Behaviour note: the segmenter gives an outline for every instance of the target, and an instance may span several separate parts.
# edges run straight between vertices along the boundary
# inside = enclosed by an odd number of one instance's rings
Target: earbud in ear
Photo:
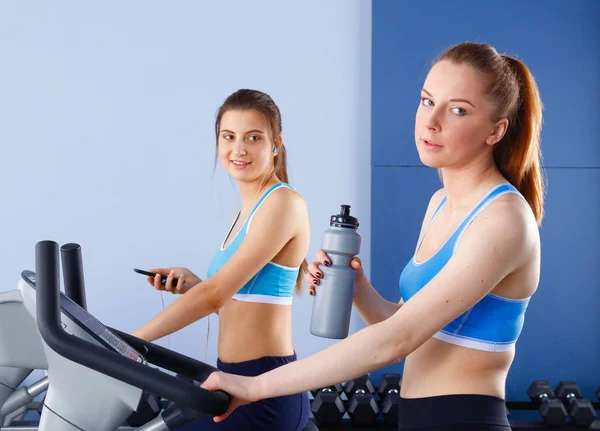
[[[277,153],[277,148],[275,147],[274,146],[273,151],[274,154]]]

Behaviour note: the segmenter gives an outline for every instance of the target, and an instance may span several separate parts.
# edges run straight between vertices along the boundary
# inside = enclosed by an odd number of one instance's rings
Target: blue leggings
[[[201,431],[212,430],[227,431],[232,430],[281,431],[299,431],[303,429],[309,420],[310,408],[307,392],[300,394],[266,399],[239,407],[223,422],[215,423],[212,417],[205,417],[189,423],[177,429],[180,431]],[[256,376],[296,360],[298,356],[294,354],[290,356],[276,357],[264,357],[239,363],[224,363],[219,360],[217,362],[217,369],[227,373],[246,376]]]

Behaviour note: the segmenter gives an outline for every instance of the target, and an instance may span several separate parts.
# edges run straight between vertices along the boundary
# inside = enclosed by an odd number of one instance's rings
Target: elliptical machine
[[[48,377],[44,377],[28,387],[18,387],[32,373],[33,369],[45,370],[47,366],[46,357],[42,347],[42,341],[35,320],[31,318],[25,307],[21,287],[24,282],[21,277],[18,289],[0,293],[0,315],[3,322],[0,326],[0,430],[11,429],[6,427],[22,417],[27,411],[33,399],[38,395],[46,390],[48,386]],[[34,429],[31,424],[27,424],[29,429]]]
[[[58,243],[44,240],[36,245],[36,273],[24,270],[19,287],[20,297],[20,323],[28,329],[28,339],[37,340],[36,356],[45,360],[29,368],[47,368],[49,384],[39,424],[39,431],[116,431],[136,409],[145,391],[168,400],[167,406],[159,416],[137,429],[139,431],[158,431],[174,429],[201,416],[223,414],[229,406],[229,396],[221,391],[213,392],[201,388],[198,383],[204,381],[215,368],[196,360],[105,326],[85,310],[60,292]],[[63,269],[67,260],[75,266],[65,271],[65,291],[84,286],[80,250],[77,246],[63,254]],[[175,376],[149,365],[151,364],[179,374]],[[27,313],[22,313],[23,306]],[[6,355],[4,347],[1,352]]]
[[[28,271],[23,271],[19,280],[17,289],[12,291],[0,293],[0,381],[0,431],[13,430],[17,431],[24,430],[33,431],[37,430],[37,421],[22,421],[23,417],[31,410],[36,410],[40,415],[44,402],[35,402],[34,398],[48,389],[49,382],[46,376],[27,386],[18,387],[32,374],[34,368],[42,370],[47,370],[46,357],[42,347],[42,341],[35,321],[26,310],[23,301],[23,293],[27,288],[25,284],[27,279],[35,285],[35,273]],[[76,274],[71,266],[81,267],[81,252],[78,244],[66,244],[61,247],[61,252],[65,257],[63,261],[63,271],[66,277]],[[69,283],[65,291],[66,295],[82,308],[86,309],[85,287],[83,283]]]

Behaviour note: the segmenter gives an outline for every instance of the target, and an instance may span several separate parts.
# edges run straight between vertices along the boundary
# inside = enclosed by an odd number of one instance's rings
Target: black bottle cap
[[[341,205],[341,209],[339,214],[332,215],[330,221],[330,226],[342,227],[349,228],[358,228],[359,224],[358,220],[354,217],[350,216],[350,205]]]

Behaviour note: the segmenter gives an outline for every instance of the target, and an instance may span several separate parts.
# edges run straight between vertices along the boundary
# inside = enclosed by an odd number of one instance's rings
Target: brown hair
[[[544,180],[542,172],[540,139],[543,106],[536,81],[527,66],[513,57],[499,54],[493,46],[480,43],[463,43],[451,47],[441,54],[435,62],[446,60],[470,66],[488,78],[487,94],[497,105],[499,115],[508,119],[508,128],[503,138],[494,146],[494,161],[500,171],[519,191],[529,204],[539,226],[544,216]]]
[[[283,182],[288,183],[287,162],[286,150],[284,144],[278,145],[282,130],[282,124],[280,111],[278,107],[268,94],[256,90],[246,89],[241,89],[228,96],[217,112],[215,124],[215,130],[217,145],[219,136],[221,119],[226,112],[232,110],[255,110],[263,115],[269,127],[272,141],[277,145],[277,152],[274,158],[274,165],[273,170],[264,181],[267,181],[274,175]],[[295,291],[298,295],[301,291],[303,274],[307,272],[308,264],[306,260],[302,261],[296,284]]]

